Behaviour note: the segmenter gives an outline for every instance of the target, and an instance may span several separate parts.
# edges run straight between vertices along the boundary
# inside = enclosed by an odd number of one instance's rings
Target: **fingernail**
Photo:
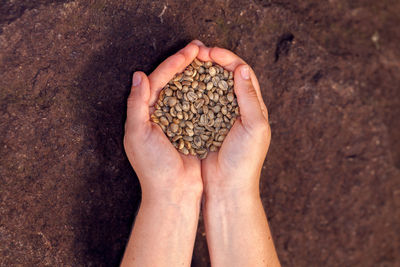
[[[240,71],[242,78],[246,80],[249,80],[250,77],[249,68],[248,66],[243,66]]]
[[[132,83],[133,86],[138,86],[141,82],[142,79],[140,74],[137,72],[135,72],[133,76]]]
[[[194,40],[191,42],[199,46],[205,46],[204,43],[199,40],[195,39],[197,40]]]

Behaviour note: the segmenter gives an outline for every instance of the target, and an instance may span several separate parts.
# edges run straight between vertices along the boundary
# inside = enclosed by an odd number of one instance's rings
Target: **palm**
[[[249,170],[258,170],[262,161],[258,160],[254,160],[253,151],[260,151],[260,145],[264,146],[262,153],[265,155],[268,148],[265,144],[259,144],[255,142],[256,138],[248,133],[240,120],[237,120],[222,144],[221,149],[217,152],[211,153],[206,159],[202,161],[202,166],[203,178],[207,184],[223,188],[230,187],[241,188],[244,186],[246,181],[240,178],[250,175]],[[220,179],[220,177],[228,177],[228,179]]]
[[[148,77],[144,74],[141,74],[142,80],[142,87],[140,92],[136,91],[138,95],[132,95],[128,100],[128,116],[126,124],[125,147],[128,157],[139,178],[143,187],[149,187],[154,191],[167,191],[173,188],[202,187],[198,184],[202,184],[200,162],[197,158],[180,154],[172,145],[159,126],[150,121],[150,114],[161,90],[175,74],[181,71],[194,60],[198,53],[198,46],[190,44],[183,49],[160,64]]]
[[[149,136],[144,148],[140,148],[139,151],[147,151],[147,155],[150,165],[146,171],[151,173],[152,178],[160,176],[167,178],[164,182],[171,185],[176,182],[177,177],[184,177],[188,171],[193,171],[197,169],[200,171],[200,160],[195,157],[181,154],[176,149],[170,142],[159,126],[151,122],[148,122],[151,124],[150,128],[151,128]],[[201,181],[200,175],[197,180]],[[158,183],[162,181],[158,179]]]

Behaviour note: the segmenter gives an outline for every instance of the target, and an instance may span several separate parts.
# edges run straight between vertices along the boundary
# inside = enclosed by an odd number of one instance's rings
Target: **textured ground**
[[[157,1],[124,1],[110,0],[44,1],[0,0],[0,266],[116,266],[121,258],[140,197],[139,184],[123,152],[122,142],[125,103],[133,70],[143,70],[149,72],[161,61],[193,38],[199,38],[207,44],[225,47],[234,51],[252,65],[258,75],[269,111],[273,134],[271,148],[264,166],[261,192],[281,262],[285,266],[400,266],[400,49],[400,2],[395,0],[328,0],[271,0]],[[200,225],[192,266],[209,266],[203,226]]]

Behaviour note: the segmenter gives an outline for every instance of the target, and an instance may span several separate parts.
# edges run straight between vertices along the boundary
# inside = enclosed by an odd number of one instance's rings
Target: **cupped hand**
[[[150,121],[150,115],[153,110],[153,106],[157,100],[160,91],[176,73],[183,71],[186,66],[189,65],[198,54],[199,48],[193,41],[184,48],[161,63],[148,77],[142,72],[135,72],[132,81],[132,89],[127,101],[127,118],[125,126],[124,147],[129,160],[139,179],[142,189],[142,199],[152,201],[160,199],[176,203],[181,201],[187,195],[201,197],[203,185],[201,177],[201,165],[199,159],[193,156],[180,154],[172,145],[159,126]]]
[[[220,48],[209,48],[199,43],[200,50],[198,56],[199,59],[205,61],[212,61],[220,65],[226,69],[234,72],[234,89],[237,99],[240,111],[240,117],[235,123],[226,137],[219,151],[210,153],[206,159],[202,160],[202,175],[206,197],[217,196],[223,197],[227,194],[250,194],[259,196],[259,180],[261,169],[269,147],[271,135],[268,119],[267,109],[263,101],[257,79],[254,73],[248,65],[235,54],[227,50]]]

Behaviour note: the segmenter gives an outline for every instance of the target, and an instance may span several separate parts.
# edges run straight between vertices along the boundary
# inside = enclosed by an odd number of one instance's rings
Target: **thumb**
[[[264,119],[260,104],[258,99],[257,94],[252,82],[250,72],[250,67],[247,65],[240,65],[235,69],[234,78],[234,90],[237,97],[238,104],[239,106],[241,119],[243,123],[251,126],[260,121]]]
[[[141,72],[135,72],[132,79],[132,85],[130,94],[127,100],[127,111],[126,130],[130,130],[135,131],[143,129],[149,121],[149,107],[150,89],[149,80],[145,73]]]

